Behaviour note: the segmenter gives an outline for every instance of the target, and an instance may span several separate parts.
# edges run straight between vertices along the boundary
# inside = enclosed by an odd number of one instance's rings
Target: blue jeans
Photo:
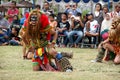
[[[9,43],[11,45],[19,45],[17,41],[15,40],[10,40]]]
[[[68,36],[69,32],[67,31],[63,31],[65,32],[60,33],[62,32],[58,32],[58,35],[65,35],[63,42],[64,45],[67,45],[68,41]],[[57,44],[59,44],[59,41],[57,41]]]
[[[2,44],[8,41],[9,40],[4,37],[8,36],[4,33],[5,34],[0,34],[0,44]]]
[[[81,31],[70,31],[68,37],[71,44],[78,44],[80,40],[81,40],[83,36],[83,32]],[[77,39],[75,41],[74,39],[74,35],[77,35]]]

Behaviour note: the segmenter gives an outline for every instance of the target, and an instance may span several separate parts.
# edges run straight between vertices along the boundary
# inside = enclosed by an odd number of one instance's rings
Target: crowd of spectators
[[[84,37],[88,38],[89,42],[87,43],[91,44],[90,47],[94,47],[93,43],[94,44],[99,44],[100,42],[101,41],[106,39],[108,34],[108,32],[111,26],[112,19],[116,17],[116,16],[120,16],[120,6],[118,3],[115,7],[115,10],[110,12],[107,6],[103,6],[99,3],[96,4],[94,12],[89,12],[85,15],[83,17],[82,13],[83,12],[79,9],[77,4],[75,2],[73,5],[67,4],[66,3],[65,10],[63,13],[54,14],[54,12],[51,8],[50,10],[50,4],[47,2],[45,2],[42,9],[40,5],[37,5],[34,7],[47,15],[51,26],[52,26],[52,29],[56,31],[58,34],[58,39],[56,43],[56,45],[60,46],[61,40],[60,42],[59,37],[62,36],[63,38],[63,42],[62,47],[66,47],[69,43],[70,47],[79,47],[79,43],[81,43]],[[29,13],[30,12],[25,12],[25,13],[22,18],[21,17],[20,19],[18,15],[20,14],[19,9],[16,8],[16,3],[17,2],[13,1],[11,3],[11,8],[7,10],[6,17],[4,17],[0,12],[0,45],[21,45],[20,41],[21,41],[20,37],[19,36],[19,31],[24,23],[25,19],[28,17]]]

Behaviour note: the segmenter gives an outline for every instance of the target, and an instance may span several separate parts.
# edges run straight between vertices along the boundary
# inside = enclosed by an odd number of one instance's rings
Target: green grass
[[[18,46],[0,46],[0,80],[120,80],[120,65],[114,65],[112,61],[101,63],[92,63],[89,61],[95,58],[97,54],[97,50],[95,49],[84,49],[76,48],[78,49],[72,48],[59,48],[56,50],[61,51],[74,51],[74,58],[70,60],[74,68],[74,71],[70,73],[66,72],[48,72],[38,71],[36,72],[32,71],[32,64],[31,60],[23,60],[22,57],[22,47]]]

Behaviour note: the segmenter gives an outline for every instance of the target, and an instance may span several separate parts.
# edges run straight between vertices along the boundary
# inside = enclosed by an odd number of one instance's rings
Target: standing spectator
[[[65,13],[67,13],[68,14],[71,10],[71,5],[70,4],[66,4],[65,7]]]
[[[105,16],[109,11],[108,6],[104,6],[103,9],[103,17],[105,17]]]
[[[111,12],[111,17],[113,18],[117,18],[115,17],[120,16],[120,5],[118,4],[115,6],[115,10]]]
[[[65,35],[64,42],[63,41],[64,45],[62,46],[66,46],[67,45],[68,37],[68,33],[70,26],[69,22],[67,20],[67,14],[66,13],[62,13],[61,18],[63,19],[59,22],[58,23],[57,27],[58,35],[63,34],[61,35]]]
[[[76,16],[78,13],[81,13],[81,11],[77,6],[77,4],[73,4],[72,7],[72,14]]]
[[[78,47],[78,43],[79,43],[83,36],[83,31],[84,25],[80,17],[73,17],[72,20],[72,26],[71,24],[72,31],[69,32],[69,36],[68,37],[71,44],[71,48],[72,47],[75,46],[73,47]],[[77,35],[77,37],[75,41],[74,40],[74,36]]]
[[[101,25],[104,18],[103,16],[102,5],[99,3],[98,2],[95,6],[94,19],[97,20],[97,21],[99,24],[101,30]],[[101,40],[100,36],[99,35],[98,40],[99,44]],[[99,32],[100,34],[100,29]]]
[[[41,7],[40,5],[36,5],[35,8],[36,9],[40,11]]]
[[[46,12],[44,13],[48,12],[53,13],[53,10],[50,9],[50,5],[49,2],[45,2],[43,8],[43,12]]]
[[[98,22],[101,27],[101,24],[104,18],[103,17],[102,5],[99,3],[98,2],[95,6],[94,19],[98,21]]]
[[[19,15],[19,11],[16,7],[16,1],[12,1],[11,4],[11,8],[7,11],[7,15],[9,23],[12,23],[14,15]]]

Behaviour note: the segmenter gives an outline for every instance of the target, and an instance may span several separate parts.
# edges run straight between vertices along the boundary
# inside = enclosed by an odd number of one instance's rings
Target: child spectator
[[[9,43],[11,45],[20,45],[20,38],[18,37],[19,29],[15,27],[13,27],[9,38],[10,38]]]
[[[55,21],[55,15],[54,14],[50,14],[49,17],[49,18],[50,25],[55,32],[57,25],[57,21]]]
[[[56,31],[57,23],[57,21],[55,19],[55,15],[54,14],[50,14],[49,17],[49,21],[51,28],[52,26],[52,31]],[[53,34],[51,37],[51,42],[53,39],[52,40],[53,36]],[[56,34],[57,36],[57,31]]]

